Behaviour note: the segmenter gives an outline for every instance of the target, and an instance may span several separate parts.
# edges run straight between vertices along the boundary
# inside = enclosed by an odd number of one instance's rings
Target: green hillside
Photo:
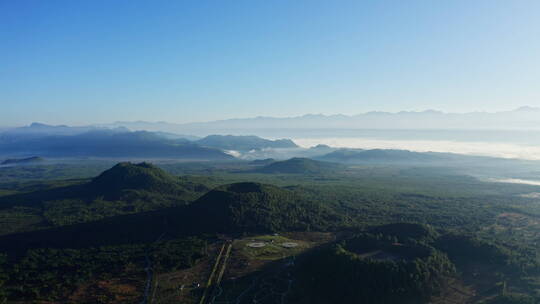
[[[88,222],[119,215],[138,213],[185,205],[195,200],[209,190],[206,186],[181,178],[173,176],[159,168],[147,163],[134,164],[130,163],[120,163],[89,181],[79,181],[71,185],[58,187],[27,193],[17,194],[0,197],[0,209],[7,213],[23,208],[30,208],[31,213],[35,215],[32,226],[41,221],[43,227],[58,226]],[[8,225],[0,229],[0,234],[12,231]]]
[[[216,188],[203,196],[192,204],[195,214],[205,221],[206,225],[213,227],[217,231],[229,231],[270,232],[292,230],[327,230],[343,223],[343,219],[330,209],[318,203],[310,202],[290,191],[275,186],[256,183],[247,182],[226,185]]]
[[[182,183],[179,178],[172,175],[149,163],[144,163],[135,164],[124,162],[116,165],[112,168],[105,171],[97,177],[93,179],[89,186],[97,193],[106,194],[120,194],[124,191],[133,190],[153,192],[157,193],[175,195],[183,195],[190,191],[207,191],[205,187],[191,183]]]

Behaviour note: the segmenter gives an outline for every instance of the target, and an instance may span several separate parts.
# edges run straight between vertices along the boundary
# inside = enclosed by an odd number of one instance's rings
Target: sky
[[[76,125],[134,120],[184,122],[263,116],[287,117],[310,113],[335,114],[356,114],[369,111],[391,111],[435,109],[450,112],[499,111],[540,104],[540,1],[535,0],[373,1],[266,0],[204,1],[158,1],[118,0],[112,1],[0,0],[0,126],[21,125],[36,121],[47,123]]]

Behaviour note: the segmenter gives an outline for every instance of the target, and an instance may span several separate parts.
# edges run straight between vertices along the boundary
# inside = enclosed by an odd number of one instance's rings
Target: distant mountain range
[[[132,131],[122,127],[107,129],[100,127],[83,127],[51,126],[35,123],[29,126],[10,130],[0,133],[0,154],[7,156],[16,156],[37,155],[49,157],[123,157],[146,158],[163,158],[201,160],[228,160],[233,159],[232,152],[239,153],[238,151],[251,151],[274,148],[299,148],[296,144],[289,139],[275,140],[269,140],[254,136],[213,135],[202,138],[178,135],[166,132]]]
[[[281,166],[277,172],[288,173],[299,163],[306,165],[307,160],[302,162],[298,160],[309,158],[320,161],[351,164],[375,163],[380,164],[390,163],[411,164],[435,164],[439,165],[471,163],[477,160],[496,160],[492,158],[447,153],[417,152],[403,150],[381,149],[366,150],[362,149],[342,149],[321,144],[310,148],[299,147],[293,140],[287,139],[270,140],[256,136],[212,135],[201,138],[160,131],[131,131],[124,127],[115,126],[109,129],[102,127],[84,127],[52,126],[35,123],[31,125],[0,132],[0,159],[23,159],[20,163],[27,162],[24,158],[36,156],[50,158],[90,157],[138,159],[142,158],[151,159],[156,158],[183,160],[210,160],[215,161],[269,159],[282,160],[292,158],[296,160]],[[535,131],[519,131],[522,140],[529,142],[539,141],[540,137],[535,139]],[[511,139],[519,136],[511,136],[501,131],[489,131]],[[441,133],[443,137],[445,131],[425,130],[433,136]],[[264,165],[271,165],[268,170],[281,165],[267,161]],[[524,109],[520,112],[536,112],[536,109]],[[400,138],[398,133],[395,138]]]
[[[353,115],[347,115],[339,114],[335,115],[309,114],[301,116],[280,118],[263,116],[251,118],[231,119],[206,122],[180,123],[137,121],[122,121],[106,124],[99,124],[75,127],[69,127],[64,125],[52,126],[34,122],[31,126],[7,130],[11,132],[24,133],[30,132],[34,133],[38,132],[46,134],[78,134],[97,129],[128,129],[132,131],[139,131],[164,132],[190,135],[180,135],[192,140],[197,139],[193,136],[206,136],[212,134],[256,134],[255,130],[280,129],[358,129],[381,130],[411,129],[418,130],[540,130],[540,107],[529,107],[525,106],[511,111],[491,112],[447,113],[433,110],[419,111],[384,112],[376,111]]]
[[[100,126],[115,127],[123,127],[133,130],[163,131],[177,133],[201,135],[230,133],[231,134],[253,133],[257,130],[280,129],[370,129],[379,130],[402,129],[416,129],[420,130],[433,129],[472,130],[540,130],[540,107],[522,107],[512,111],[494,112],[448,113],[431,110],[418,112],[410,111],[404,111],[395,113],[385,112],[371,112],[355,115],[333,115],[311,114],[295,117],[280,118],[272,117],[261,117],[181,124],[162,122],[147,122],[143,121],[131,122],[118,122]]]
[[[122,157],[145,158],[164,158],[210,160],[224,160],[234,158],[219,149],[201,146],[186,139],[171,139],[156,133],[144,131],[131,132],[121,129],[108,130],[104,129],[96,129],[79,133],[69,132],[63,126],[60,133],[49,133],[55,127],[47,128],[48,132],[40,133],[45,128],[41,126],[37,127],[38,132],[31,132],[36,128],[31,126],[22,132],[19,130],[0,133],[0,154],[10,156],[37,155],[47,157]]]
[[[28,136],[32,135],[36,136],[41,135],[75,135],[91,131],[100,130],[115,130],[119,132],[124,132],[128,131],[125,127],[111,128],[105,128],[93,126],[78,126],[56,125],[49,125],[41,123],[35,122],[30,125],[21,127],[4,130],[2,133],[3,137],[10,136],[17,136],[24,135]]]

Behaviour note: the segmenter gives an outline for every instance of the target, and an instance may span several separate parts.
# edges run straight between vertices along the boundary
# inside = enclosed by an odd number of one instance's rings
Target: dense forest
[[[449,290],[459,289],[466,294],[471,287],[471,303],[536,303],[540,294],[540,264],[537,247],[540,210],[536,198],[527,194],[540,192],[537,186],[487,183],[449,171],[409,167],[343,167],[293,158],[290,163],[299,164],[303,172],[261,172],[259,168],[281,162],[189,163],[136,164],[130,163],[40,164],[18,168],[9,167],[0,173],[11,177],[0,183],[0,258],[0,296],[9,301],[36,301],[106,303],[133,303],[145,298],[146,285],[161,276],[194,272],[207,275],[223,241],[232,242],[231,270],[224,271],[224,286],[230,286],[233,269],[254,265],[236,240],[264,235],[296,234],[310,243],[310,233],[326,233],[325,241],[310,249],[297,251],[295,267],[287,274],[295,278],[282,296],[289,303],[367,302],[372,303],[418,303],[448,296]],[[249,287],[253,278],[278,271],[281,267],[259,268],[239,281]],[[203,290],[191,286],[182,299],[199,298]]]
[[[268,164],[261,168],[257,168],[256,172],[277,174],[281,173],[288,174],[315,174],[326,173],[344,169],[345,167],[340,164],[314,160],[306,158],[292,158],[288,160],[272,162]]]
[[[36,299],[56,301],[70,301],[66,297],[90,279],[104,279],[116,276],[131,277],[129,276],[139,277],[144,276],[145,268],[151,258],[153,271],[173,271],[177,269],[191,267],[205,254],[205,241],[198,239],[176,239],[178,240],[160,241],[144,245],[123,245],[83,248],[85,249],[55,248],[30,249],[14,263],[3,264],[4,286],[4,295],[8,294],[9,298],[30,301]]]

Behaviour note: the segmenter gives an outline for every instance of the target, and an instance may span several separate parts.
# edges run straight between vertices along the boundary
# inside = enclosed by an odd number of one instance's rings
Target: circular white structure
[[[283,242],[285,243],[281,243],[281,246],[285,248],[294,248],[298,246],[298,243],[290,242]]]
[[[247,246],[253,248],[261,248],[266,246],[266,243],[262,242],[251,242],[253,243],[248,243]]]

